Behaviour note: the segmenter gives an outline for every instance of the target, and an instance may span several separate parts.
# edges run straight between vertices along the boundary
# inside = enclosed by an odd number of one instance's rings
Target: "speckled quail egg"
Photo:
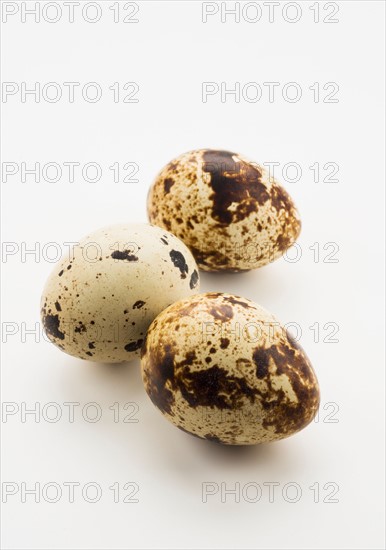
[[[166,228],[185,242],[192,252],[200,268],[207,271],[245,271],[263,266],[282,256],[298,237],[301,226],[300,217],[290,196],[271,176],[269,172],[241,155],[227,151],[202,149],[183,154],[164,167],[149,190],[147,205],[149,220],[156,225]]]
[[[68,354],[87,360],[112,363],[130,360],[138,355],[148,327],[154,318],[171,303],[197,292],[199,284],[198,268],[191,253],[181,241],[170,233],[158,227],[147,224],[129,224],[107,227],[89,234],[75,246],[70,257],[64,258],[56,265],[45,286],[41,302],[41,318],[46,333],[51,341]]]
[[[207,293],[193,296],[175,303],[162,312],[150,325],[142,350],[141,368],[146,391],[152,401],[165,417],[179,428],[193,435],[220,443],[234,445],[248,445],[273,441],[287,437],[301,430],[311,422],[317,412],[319,404],[319,390],[316,376],[304,351],[272,315],[256,304],[247,299],[229,294]]]

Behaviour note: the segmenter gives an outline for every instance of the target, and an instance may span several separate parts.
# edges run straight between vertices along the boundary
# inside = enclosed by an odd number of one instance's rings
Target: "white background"
[[[3,255],[3,330],[2,401],[15,403],[14,414],[2,418],[2,482],[14,483],[19,492],[8,497],[2,512],[2,546],[9,549],[215,548],[383,548],[383,333],[383,124],[384,2],[339,2],[338,23],[324,23],[326,3],[319,3],[321,21],[314,24],[311,3],[301,1],[302,15],[297,24],[284,21],[281,4],[270,24],[266,6],[258,23],[237,22],[229,15],[223,24],[219,13],[202,22],[202,2],[139,2],[138,24],[113,23],[112,2],[99,2],[103,15],[95,25],[85,21],[78,10],[71,25],[65,12],[58,23],[35,22],[32,15],[23,23],[19,12],[2,25],[2,77],[5,82],[25,83],[29,89],[36,83],[58,82],[66,94],[63,82],[80,82],[72,104],[64,96],[56,104],[15,93],[2,104],[3,162],[28,163],[98,162],[104,172],[99,182],[89,183],[78,173],[72,184],[64,171],[60,182],[21,180],[20,171],[2,183],[4,243],[13,243],[14,254]],[[38,323],[40,293],[52,266],[45,253],[23,255],[23,251],[39,246],[52,256],[45,244],[77,241],[92,229],[119,222],[146,221],[145,200],[148,188],[159,168],[184,151],[204,147],[237,150],[257,162],[297,163],[303,168],[300,182],[284,181],[280,170],[275,172],[297,203],[302,216],[301,257],[296,263],[283,259],[252,273],[215,275],[202,274],[201,290],[227,291],[246,296],[273,312],[284,323],[295,323],[302,329],[300,341],[310,357],[320,381],[322,402],[319,420],[292,438],[262,447],[226,448],[188,436],[165,421],[149,400],[142,387],[138,362],[117,366],[93,364],[69,357],[37,335],[24,333]],[[255,103],[229,96],[222,103],[219,93],[202,102],[201,88],[202,82],[257,83],[263,87],[263,98]],[[57,423],[47,422],[47,415],[21,417],[21,408],[57,402],[63,416]],[[114,102],[110,85],[134,81],[139,84],[138,103]],[[137,162],[139,183],[113,182],[112,163]],[[316,182],[309,166],[319,161],[323,180],[327,161],[338,164],[337,182]],[[90,103],[81,98],[80,88],[90,80],[99,83],[103,92],[100,102]],[[303,95],[296,104],[284,100],[280,91],[287,82],[298,82]],[[100,422],[91,423],[81,416],[83,406],[95,401],[103,412]],[[100,485],[100,501],[92,504],[82,497],[81,488],[90,481]],[[64,492],[57,503],[48,502],[42,487],[48,482],[58,483]],[[138,483],[137,503],[123,503],[126,482]],[[326,81],[338,83],[337,103],[324,103]],[[126,402],[138,403],[137,423],[123,422]],[[22,483],[29,488],[40,482],[40,503],[30,494],[22,503]],[[202,483],[218,483],[219,492],[202,501]],[[280,82],[272,104],[262,82]],[[69,503],[65,482],[79,482],[73,503]],[[329,342],[325,323],[337,323],[336,343]],[[240,484],[240,500],[221,491],[221,483],[229,489]],[[331,242],[339,247],[333,262],[323,261],[332,249],[322,247]],[[315,103],[309,86],[319,81],[322,99]],[[66,402],[78,402],[74,422],[70,422]],[[120,502],[114,503],[112,484],[120,484]],[[250,503],[257,483],[263,492],[259,501]],[[119,403],[120,422],[114,422],[112,404]],[[294,495],[292,483],[301,491],[298,502],[289,502]],[[320,326],[319,342],[310,326]],[[320,257],[316,262],[314,243],[319,243]],[[278,483],[272,498],[268,482]],[[310,486],[319,486],[319,502]]]

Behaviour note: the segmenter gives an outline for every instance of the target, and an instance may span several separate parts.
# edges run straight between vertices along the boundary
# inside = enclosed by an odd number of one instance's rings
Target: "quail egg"
[[[280,257],[296,240],[300,232],[301,224],[298,212],[290,196],[271,176],[270,172],[239,154],[221,150],[201,149],[183,154],[166,165],[158,175],[149,191],[147,203],[148,215],[150,222],[169,230],[183,241],[191,250],[200,268],[207,271],[245,271],[263,266]]]
[[[229,294],[217,293],[205,293],[189,297],[171,305],[159,315],[150,325],[142,351],[141,367],[144,384],[149,397],[167,419],[182,430],[198,437],[229,445],[249,445],[273,441],[288,437],[301,430],[313,420],[319,405],[319,392],[318,381],[308,358],[303,350],[272,315],[250,300]]]
[[[191,253],[179,239],[164,229],[148,224],[112,225],[89,234],[74,247],[71,255],[62,259],[55,267],[45,286],[41,301],[41,318],[47,336],[57,346],[67,353],[82,359],[111,363],[131,360],[138,355],[148,327],[154,318],[171,303],[197,292],[199,285],[198,268]]]

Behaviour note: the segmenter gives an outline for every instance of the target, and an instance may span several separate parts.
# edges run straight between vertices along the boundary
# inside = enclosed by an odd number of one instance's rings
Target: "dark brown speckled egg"
[[[200,268],[207,271],[245,271],[263,266],[280,257],[296,241],[301,229],[300,217],[290,196],[270,175],[268,171],[239,154],[221,150],[202,149],[183,154],[166,165],[156,178],[149,192],[147,205],[149,221],[170,231],[182,240],[191,250]]]
[[[144,384],[150,399],[168,420],[182,430],[198,437],[230,445],[249,445],[273,441],[288,437],[306,427],[314,418],[319,406],[319,390],[317,378],[304,351],[279,323],[275,317],[253,302],[230,294],[207,293],[195,295],[175,303],[162,312],[150,325],[141,353],[141,365]]]

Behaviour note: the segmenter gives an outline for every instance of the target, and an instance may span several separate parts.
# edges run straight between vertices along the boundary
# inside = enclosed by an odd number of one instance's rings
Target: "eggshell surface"
[[[230,445],[248,445],[273,441],[287,437],[301,430],[311,422],[317,412],[319,404],[319,389],[317,379],[309,360],[301,347],[280,324],[275,317],[253,302],[231,294],[207,293],[193,296],[173,304],[160,314],[150,325],[142,351],[141,367],[145,388],[151,400],[167,419],[179,428],[198,437]]]
[[[151,222],[170,231],[182,240],[191,250],[200,268],[207,271],[245,271],[263,266],[280,257],[296,241],[301,229],[300,217],[290,196],[272,177],[269,171],[239,154],[220,150],[201,149],[183,154],[169,163],[158,175],[149,191],[147,202],[148,217]]]
[[[183,243],[172,234],[158,227],[147,224],[122,224],[104,228],[89,234],[76,245],[71,253],[56,265],[45,286],[41,301],[41,317],[46,334],[52,342],[68,354],[87,360],[113,363],[130,360],[138,356],[149,324],[160,312],[173,302],[198,291],[199,283],[198,268],[191,253]]]

